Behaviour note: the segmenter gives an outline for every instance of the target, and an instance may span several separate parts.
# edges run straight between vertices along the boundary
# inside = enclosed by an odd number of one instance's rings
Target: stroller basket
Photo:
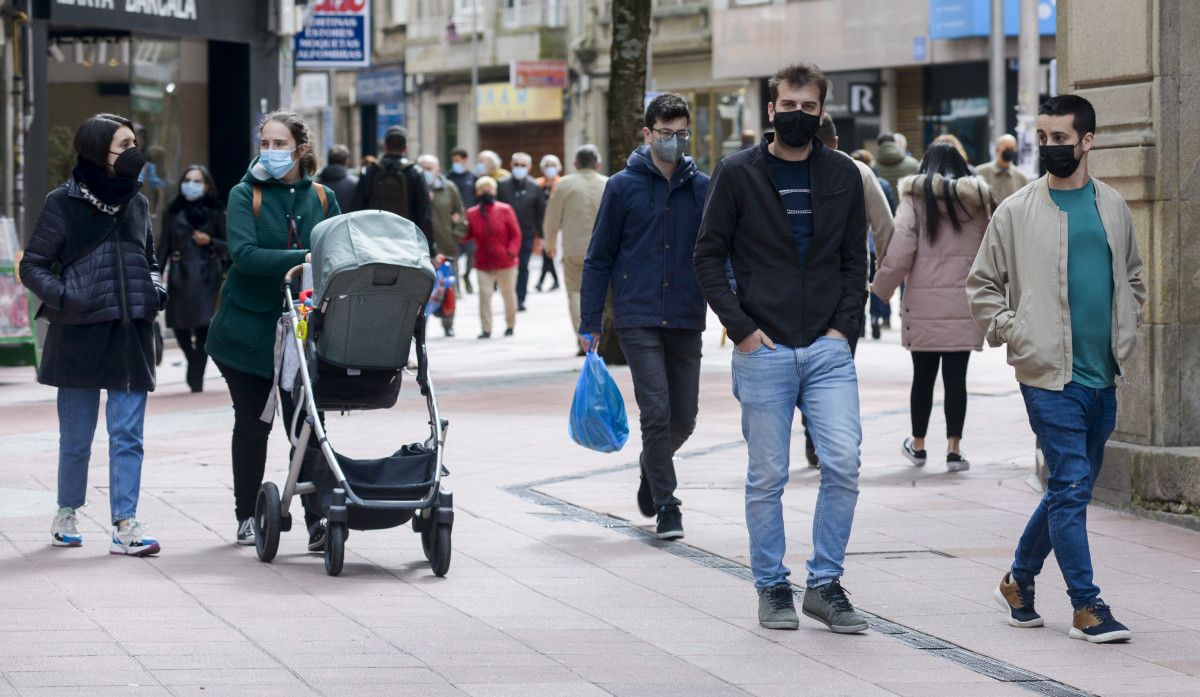
[[[335,452],[336,458],[347,480],[347,484],[360,498],[368,500],[419,500],[428,494],[433,485],[436,452],[417,443],[405,446],[390,457],[356,460]],[[331,469],[325,465],[320,448],[311,447],[306,451],[304,467],[317,489],[316,494],[306,497],[305,507],[320,515],[329,505],[333,490],[338,484]],[[389,528],[405,522],[412,518],[413,510],[369,509],[350,507],[348,527],[361,530]]]

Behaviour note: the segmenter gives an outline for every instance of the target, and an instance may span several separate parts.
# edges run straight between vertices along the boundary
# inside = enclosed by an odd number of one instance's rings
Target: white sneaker
[[[149,532],[145,525],[138,521],[131,519],[122,522],[113,528],[112,543],[110,549],[110,554],[121,554],[135,556],[143,556],[156,554],[160,552],[160,544]]]
[[[51,530],[53,546],[68,547],[78,547],[82,545],[82,536],[78,530],[75,509],[61,506],[53,521]]]
[[[248,518],[240,522],[237,532],[236,545],[251,546],[256,544],[256,539],[253,522],[253,518]]]

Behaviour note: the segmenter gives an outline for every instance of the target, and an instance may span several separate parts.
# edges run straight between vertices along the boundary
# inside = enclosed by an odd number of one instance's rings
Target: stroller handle
[[[293,267],[284,275],[284,283],[286,288],[290,291],[294,289],[294,278],[297,272],[301,272],[301,290],[312,287],[313,283],[312,264],[307,262]]]

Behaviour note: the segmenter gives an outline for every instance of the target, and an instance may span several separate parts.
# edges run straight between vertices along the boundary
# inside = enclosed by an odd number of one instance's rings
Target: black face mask
[[[1001,153],[1001,159],[1006,162],[1010,163],[1014,162],[1016,158],[1016,154],[1015,150],[1007,149]]]
[[[481,203],[485,205],[489,205],[495,202],[495,195],[491,193],[483,193],[478,197]]]
[[[773,123],[777,137],[787,146],[793,148],[803,148],[811,142],[820,126],[820,117],[797,109],[792,111],[775,111]]]
[[[117,177],[128,178],[136,178],[141,172],[146,162],[145,158],[136,147],[131,147],[119,154],[112,166]]]
[[[1074,153],[1077,143],[1068,145],[1042,145],[1039,149],[1040,162],[1046,171],[1058,178],[1069,178],[1078,168],[1080,160],[1076,158]]]

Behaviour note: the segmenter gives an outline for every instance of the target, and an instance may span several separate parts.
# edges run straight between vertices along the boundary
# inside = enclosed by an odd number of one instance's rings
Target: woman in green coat
[[[239,545],[254,545],[253,520],[256,495],[262,483],[272,422],[260,420],[274,386],[274,330],[284,307],[281,282],[288,269],[305,262],[309,252],[311,231],[318,222],[341,213],[333,191],[312,181],[318,165],[310,129],[298,114],[281,110],[266,116],[260,127],[260,151],[244,177],[230,192],[226,214],[228,246],[233,263],[221,291],[220,306],[210,326],[206,348],[228,384],[236,416],[232,437],[232,462]],[[319,517],[306,513],[310,550],[323,550],[325,531]],[[285,394],[281,400],[284,422],[289,423],[294,406]]]

